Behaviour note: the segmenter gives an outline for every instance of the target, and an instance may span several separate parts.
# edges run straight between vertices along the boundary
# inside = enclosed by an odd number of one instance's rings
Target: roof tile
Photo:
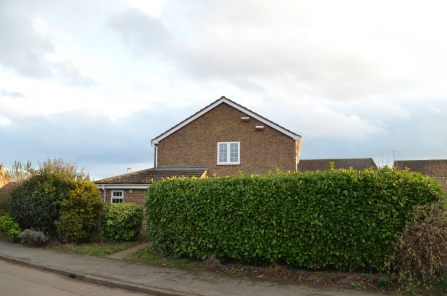
[[[373,167],[373,169],[377,169],[377,166],[372,158],[358,158],[356,159],[316,159],[300,160],[298,164],[298,170],[302,172],[307,171],[322,171],[330,169],[329,162],[334,162],[334,169],[347,169],[351,168],[358,170],[363,170],[369,167]]]
[[[193,177],[200,178],[206,171],[208,167],[162,167],[156,169],[152,168],[112,177],[95,181],[95,184],[150,184],[154,181],[159,181],[165,178],[176,177]]]
[[[439,160],[398,160],[394,162],[394,167],[399,170],[403,170],[409,167],[410,171],[419,172],[425,175],[428,175],[432,177],[447,177],[447,160],[437,159]]]

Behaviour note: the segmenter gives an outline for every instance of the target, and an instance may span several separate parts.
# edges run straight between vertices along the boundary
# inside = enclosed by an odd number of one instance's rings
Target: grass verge
[[[159,266],[180,268],[185,270],[196,271],[201,271],[205,265],[203,261],[186,258],[180,258],[180,259],[168,257],[164,257],[159,254],[153,247],[148,247],[141,249],[126,257],[125,260],[131,261],[136,263],[143,264]]]
[[[447,296],[447,276],[442,282],[427,289],[417,286],[399,287],[397,274],[388,274],[368,272],[341,272],[333,269],[317,270],[294,268],[282,264],[274,263],[267,267],[246,265],[231,261],[224,263],[220,263],[212,257],[205,260],[201,260],[189,258],[175,258],[162,256],[159,252],[152,247],[145,247],[128,256],[124,260],[140,264],[181,269],[196,272],[208,272],[230,277],[241,277],[251,279],[275,281],[288,284],[302,284],[319,287],[341,288],[392,295],[397,294],[408,296],[419,295],[425,296],[434,295]],[[76,244],[56,245],[51,248],[62,251],[100,257],[105,256],[130,248],[148,240],[148,237],[139,237],[137,241],[118,243],[105,243],[101,245],[97,242],[85,244]]]
[[[220,263],[213,257],[207,259],[203,261],[189,258],[180,258],[164,257],[152,247],[146,247],[128,256],[124,259],[135,263],[159,266],[180,268],[186,270],[208,272],[230,277],[240,277],[252,279],[276,281],[288,284],[303,284],[321,287],[331,287],[352,289],[366,291],[379,292],[383,294],[387,294],[397,290],[397,278],[393,275],[377,273],[347,272],[341,272],[337,270],[316,270],[292,268],[290,266],[274,263],[266,267],[259,266],[245,265],[235,262]]]
[[[52,248],[59,251],[72,253],[76,253],[91,256],[97,256],[99,257],[106,256],[122,251],[140,244],[150,240],[146,237],[140,235],[137,240],[128,242],[117,243],[113,243],[105,242],[102,244],[98,242],[87,243],[81,244],[61,244],[53,245]]]

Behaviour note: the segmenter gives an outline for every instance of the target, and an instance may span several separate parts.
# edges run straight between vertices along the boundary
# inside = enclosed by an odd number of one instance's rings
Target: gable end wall
[[[295,140],[251,117],[247,122],[241,121],[241,117],[249,116],[244,113],[226,104],[221,104],[159,142],[158,147],[158,167],[183,166],[208,166],[208,177],[231,175],[235,175],[240,171],[247,173],[265,174],[278,168],[283,171],[296,171],[300,148],[301,140]],[[240,165],[217,165],[217,142],[240,142]],[[264,126],[263,131],[256,131],[255,126]]]

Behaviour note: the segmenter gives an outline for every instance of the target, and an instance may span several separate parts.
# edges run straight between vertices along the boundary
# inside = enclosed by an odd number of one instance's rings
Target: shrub
[[[168,255],[206,258],[213,255],[220,260],[228,258],[267,265],[275,261],[308,268],[336,267],[342,269],[353,269],[364,266],[382,270],[388,248],[396,239],[409,219],[414,206],[432,204],[441,199],[445,200],[445,194],[435,181],[418,173],[399,171],[387,167],[379,170],[330,170],[322,172],[281,173],[264,176],[252,175],[202,179],[174,178],[156,182],[148,188],[145,202],[148,236],[154,240],[154,247]]]
[[[1,215],[0,218],[0,232],[5,232],[3,228],[3,223],[7,220],[11,219],[9,215],[7,214],[3,214],[5,215]]]
[[[0,215],[2,215],[8,213],[10,198],[9,191],[3,188],[1,188],[0,191]]]
[[[0,231],[5,232],[11,242],[20,242],[20,235],[19,237],[21,230],[19,224],[15,222],[14,221],[8,214],[6,214],[0,217]]]
[[[20,233],[20,238],[24,241],[34,246],[39,246],[44,244],[48,241],[49,237],[49,236],[42,232],[31,229],[27,229],[21,232]]]
[[[133,203],[114,203],[107,206],[104,213],[102,221],[103,221],[103,228],[105,237],[110,241],[115,242],[128,241],[137,237],[142,226],[143,212],[143,207]]]
[[[60,204],[62,200],[67,199],[71,190],[76,190],[76,186],[77,182],[89,182],[89,177],[83,173],[83,171],[78,172],[76,164],[63,162],[63,159],[48,160],[39,165],[39,169],[33,171],[33,174],[12,190],[9,211],[14,220],[18,222],[21,227],[27,229],[31,228],[45,232],[51,235],[56,235],[56,229],[55,222],[59,217]]]
[[[446,213],[447,209],[445,203],[438,203],[428,206],[417,206],[413,211],[411,220],[405,227],[402,233],[398,236],[397,240],[391,247],[391,253],[386,263],[387,267],[390,269],[394,268],[399,270],[399,278],[401,283],[409,286],[422,284],[429,288],[434,283],[440,280],[447,272],[447,217]]]
[[[65,242],[69,242],[88,241],[97,231],[99,224],[99,218],[102,211],[103,205],[100,195],[95,185],[89,181],[78,181],[74,189],[70,190],[68,193],[68,198],[60,202],[60,214],[59,219],[55,223],[58,233],[60,239]]]

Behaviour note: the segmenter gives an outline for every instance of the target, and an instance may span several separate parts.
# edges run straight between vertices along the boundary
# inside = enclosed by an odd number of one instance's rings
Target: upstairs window
[[[124,202],[124,191],[120,190],[121,191],[112,191],[112,194],[111,203],[120,203]]]
[[[217,154],[217,164],[220,165],[236,165],[240,164],[240,142],[218,142],[217,149],[218,149]]]

